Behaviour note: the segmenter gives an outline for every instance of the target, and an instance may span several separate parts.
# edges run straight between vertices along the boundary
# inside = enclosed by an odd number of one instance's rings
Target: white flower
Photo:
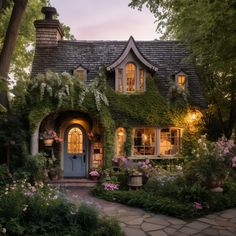
[[[2,233],[5,234],[6,234],[7,231],[6,228],[2,228]]]

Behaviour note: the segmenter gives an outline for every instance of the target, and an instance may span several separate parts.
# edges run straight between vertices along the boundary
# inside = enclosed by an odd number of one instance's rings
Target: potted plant
[[[139,166],[137,165],[134,166],[127,169],[129,178],[128,186],[131,187],[141,187],[143,184],[143,174],[140,170]]]
[[[55,166],[55,167],[50,168],[48,175],[49,175],[50,179],[55,181],[56,180],[60,179],[62,175],[62,171],[60,167],[59,166]]]
[[[47,129],[42,133],[40,135],[40,139],[42,139],[44,143],[44,146],[52,146],[54,141],[57,142],[61,142],[64,140],[62,139],[61,139],[53,129]]]
[[[89,175],[92,180],[98,180],[100,176],[99,172],[97,170],[93,170],[89,172]]]

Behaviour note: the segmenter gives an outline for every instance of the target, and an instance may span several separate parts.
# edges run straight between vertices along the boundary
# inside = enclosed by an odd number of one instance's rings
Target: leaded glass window
[[[127,93],[131,93],[136,91],[136,66],[132,63],[128,63],[126,66],[126,91]]]
[[[83,151],[83,134],[80,128],[76,127],[72,128],[71,128],[68,133],[68,138],[67,153],[73,154],[78,153],[82,153]]]

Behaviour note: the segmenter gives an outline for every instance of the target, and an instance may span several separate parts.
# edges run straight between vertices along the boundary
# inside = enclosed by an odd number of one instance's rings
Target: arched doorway
[[[87,140],[87,135],[85,130],[82,126],[78,124],[75,124],[70,126],[65,130],[64,135],[64,177],[84,177],[86,176],[86,172],[87,166],[86,168],[87,162],[86,158],[88,141]]]

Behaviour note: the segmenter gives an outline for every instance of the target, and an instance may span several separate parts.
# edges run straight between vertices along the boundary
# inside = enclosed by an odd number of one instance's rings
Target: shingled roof
[[[57,47],[36,48],[32,69],[32,74],[33,76],[39,73],[43,73],[47,70],[51,70],[60,73],[65,71],[70,72],[80,65],[88,69],[87,79],[90,81],[94,78],[100,67],[107,67],[110,65],[120,57],[124,51],[127,45],[127,41],[75,41],[59,40]],[[190,103],[194,106],[205,107],[205,102],[200,87],[197,75],[193,64],[185,59],[190,55],[182,43],[175,41],[161,41],[155,40],[153,41],[137,41],[135,42],[138,49],[145,59],[158,69],[155,73],[159,88],[162,95],[166,96],[173,80],[173,76],[181,70],[183,70],[188,76],[188,86],[190,97]]]

